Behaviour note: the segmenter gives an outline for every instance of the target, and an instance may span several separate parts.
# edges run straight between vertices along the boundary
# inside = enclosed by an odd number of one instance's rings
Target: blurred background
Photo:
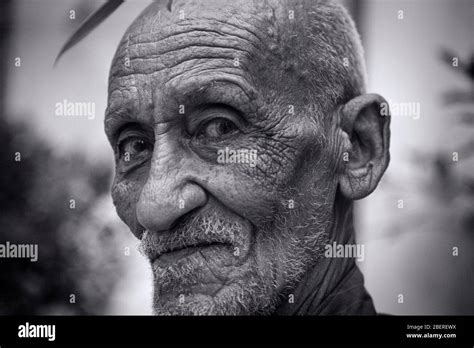
[[[103,131],[103,118],[107,97],[107,77],[114,51],[125,29],[150,1],[127,1],[89,36],[65,55],[54,69],[53,62],[61,47],[83,20],[104,2],[93,0],[0,0],[0,15],[2,64],[0,70],[0,242],[39,244],[39,261],[0,259],[0,314],[151,314],[151,270],[137,250],[138,243],[116,215],[109,194],[113,170],[113,155]],[[365,245],[365,260],[357,263],[365,275],[367,287],[379,312],[394,314],[474,314],[474,90],[473,86],[474,22],[474,2],[467,0],[427,0],[407,1],[347,0],[342,2],[351,12],[362,37],[369,76],[368,91],[383,94],[393,109],[414,102],[420,108],[417,114],[401,112],[392,116],[391,162],[388,170],[376,192],[356,204],[357,241]],[[95,103],[95,118],[55,116],[55,104],[64,100]],[[16,152],[21,153],[21,161],[15,161]],[[75,200],[75,209],[70,208],[70,199]]]

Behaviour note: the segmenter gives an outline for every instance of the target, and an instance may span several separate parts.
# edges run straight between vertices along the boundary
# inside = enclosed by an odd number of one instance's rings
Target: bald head
[[[352,21],[343,7],[331,1],[302,0],[238,1],[207,0],[203,1],[185,1],[173,1],[171,12],[166,7],[164,1],[153,2],[134,22],[124,35],[112,65],[111,76],[112,88],[114,77],[129,74],[134,71],[147,73],[158,72],[170,67],[169,79],[178,78],[172,71],[189,69],[198,60],[208,59],[210,64],[227,71],[240,74],[266,97],[286,96],[305,105],[312,104],[325,111],[337,104],[344,102],[365,92],[365,68],[360,40]]]
[[[143,252],[151,261],[154,277],[154,310],[160,314],[239,314],[274,313],[282,304],[282,298],[313,273],[327,278],[315,291],[320,301],[351,265],[345,262],[337,266],[322,257],[324,246],[334,240],[349,242],[352,237],[351,201],[368,195],[375,188],[388,163],[388,118],[380,119],[377,108],[383,98],[364,94],[364,67],[360,42],[352,21],[341,7],[326,1],[216,1],[174,1],[170,11],[161,2],[154,2],[132,24],[122,39],[112,65],[109,84],[109,100],[105,122],[106,131],[115,152],[116,172],[112,194],[119,215],[141,242]]]

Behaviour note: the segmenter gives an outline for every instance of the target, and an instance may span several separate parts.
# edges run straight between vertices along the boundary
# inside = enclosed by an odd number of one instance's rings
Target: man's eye
[[[199,130],[198,135],[199,137],[214,138],[218,138],[238,130],[238,127],[231,121],[225,118],[216,118],[204,124],[204,126]]]
[[[118,145],[119,152],[120,158],[127,162],[139,156],[145,155],[152,151],[152,146],[149,142],[142,138],[134,136],[123,139]]]

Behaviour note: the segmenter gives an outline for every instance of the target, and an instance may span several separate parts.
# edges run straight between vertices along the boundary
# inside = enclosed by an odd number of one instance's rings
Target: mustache
[[[221,217],[214,213],[213,214],[185,216],[171,229],[165,232],[161,231],[157,232],[145,229],[140,242],[139,251],[144,255],[152,262],[163,254],[184,248],[204,246],[214,244],[225,244],[231,246],[237,246],[243,243],[242,231],[244,230],[244,225],[238,221]]]

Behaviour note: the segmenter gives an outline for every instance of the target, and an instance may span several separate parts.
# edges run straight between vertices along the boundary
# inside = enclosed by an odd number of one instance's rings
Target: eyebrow
[[[248,116],[252,118],[258,99],[258,92],[244,80],[239,78],[228,77],[213,78],[201,84],[197,85],[193,82],[188,85],[177,87],[173,92],[172,97],[175,103],[185,105],[190,104],[191,108],[205,104],[225,104],[230,106]]]
[[[120,130],[128,123],[140,123],[140,120],[135,116],[137,113],[133,104],[133,101],[127,98],[128,99],[121,99],[117,106],[112,108],[109,104],[105,112],[104,123],[105,131],[110,143],[113,145],[117,138],[120,133]]]

